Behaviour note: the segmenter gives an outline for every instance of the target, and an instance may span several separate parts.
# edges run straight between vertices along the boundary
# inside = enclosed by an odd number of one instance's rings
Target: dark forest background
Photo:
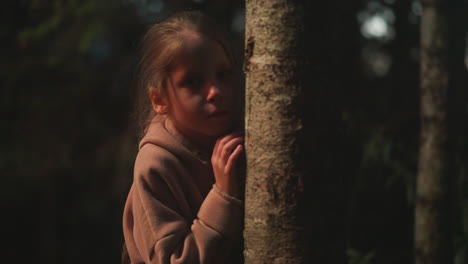
[[[1,218],[1,237],[5,245],[0,256],[1,262],[28,263],[119,263],[122,244],[121,218],[124,202],[132,179],[133,161],[137,151],[137,135],[132,113],[136,87],[139,42],[147,27],[175,11],[183,9],[202,9],[231,30],[239,50],[243,49],[244,21],[244,2],[240,0],[223,1],[209,0],[106,0],[4,0],[0,6],[0,110],[2,119],[0,124]],[[417,169],[419,134],[419,22],[422,9],[420,1],[404,0],[360,0],[346,1],[336,9],[343,14],[343,31],[330,46],[341,48],[339,60],[350,65],[349,69],[328,78],[340,79],[344,92],[338,100],[344,102],[342,117],[345,141],[346,190],[347,256],[350,264],[413,263],[413,220],[415,180]],[[453,240],[457,264],[468,262],[468,0],[453,0],[450,5],[452,36],[450,63],[452,78],[450,86],[450,168],[455,180],[453,184]]]

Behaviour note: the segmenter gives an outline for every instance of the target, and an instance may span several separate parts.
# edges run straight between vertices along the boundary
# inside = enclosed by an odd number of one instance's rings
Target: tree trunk
[[[452,263],[450,228],[451,224],[450,217],[450,177],[448,173],[447,148],[448,138],[447,109],[449,77],[448,66],[448,2],[441,0],[423,1],[423,11],[421,23],[421,85],[420,89],[421,95],[420,103],[421,125],[420,148],[416,192],[415,225],[415,264],[441,264]]]
[[[247,167],[245,208],[244,253],[246,263],[344,263],[344,221],[342,178],[330,173],[330,168],[339,167],[333,160],[332,150],[336,150],[337,135],[336,123],[340,116],[333,103],[339,100],[330,96],[335,90],[326,88],[323,72],[331,71],[330,62],[324,52],[337,33],[329,28],[336,21],[326,15],[333,13],[322,10],[319,5],[333,9],[331,2],[324,4],[314,3],[314,8],[310,8],[312,1],[246,0],[246,50],[244,68],[246,75],[246,117],[245,121],[246,135],[245,140]],[[320,20],[322,25],[313,24]]]

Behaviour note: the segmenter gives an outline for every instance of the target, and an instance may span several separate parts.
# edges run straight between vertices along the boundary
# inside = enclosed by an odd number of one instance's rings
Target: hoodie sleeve
[[[225,198],[218,192],[212,189],[203,202],[195,219],[189,221],[181,215],[178,206],[177,199],[164,178],[169,177],[171,173],[177,173],[164,168],[152,168],[136,174],[132,188],[129,194],[127,205],[131,207],[129,211],[125,217],[130,217],[126,237],[132,237],[134,242],[134,249],[129,249],[137,252],[145,263],[224,263],[223,259],[229,252],[231,245],[240,238],[242,230],[241,224],[243,210],[238,204]]]

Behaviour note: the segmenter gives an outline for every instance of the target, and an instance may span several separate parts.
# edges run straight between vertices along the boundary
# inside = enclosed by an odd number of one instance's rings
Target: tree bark
[[[326,87],[323,73],[331,69],[324,53],[330,40],[336,37],[329,28],[313,24],[319,20],[325,25],[332,20],[325,14],[332,14],[319,8],[311,8],[311,1],[246,0],[246,50],[244,68],[246,75],[246,99],[245,140],[247,167],[245,207],[244,254],[246,263],[344,263],[344,218],[342,179],[331,174],[329,169],[338,165],[332,162],[331,150],[336,150],[334,143],[338,142],[336,124],[339,114],[332,102],[339,98],[330,99],[330,94],[337,91]],[[332,2],[325,4],[315,4],[315,7],[326,6],[332,10]],[[313,22],[307,17],[313,17]]]
[[[447,121],[448,105],[448,93],[449,79],[448,62],[449,30],[447,1],[423,0],[423,12],[421,22],[421,84],[420,91],[421,95],[420,104],[421,132],[418,170],[416,191],[415,226],[415,264],[435,264],[452,263],[450,227],[450,176],[448,172],[448,126]]]

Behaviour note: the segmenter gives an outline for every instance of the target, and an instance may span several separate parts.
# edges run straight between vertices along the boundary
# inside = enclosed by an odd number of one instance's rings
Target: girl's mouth
[[[221,111],[216,111],[210,114],[209,115],[210,119],[212,117],[219,117],[224,116],[228,114],[228,111],[224,110],[219,110]]]

